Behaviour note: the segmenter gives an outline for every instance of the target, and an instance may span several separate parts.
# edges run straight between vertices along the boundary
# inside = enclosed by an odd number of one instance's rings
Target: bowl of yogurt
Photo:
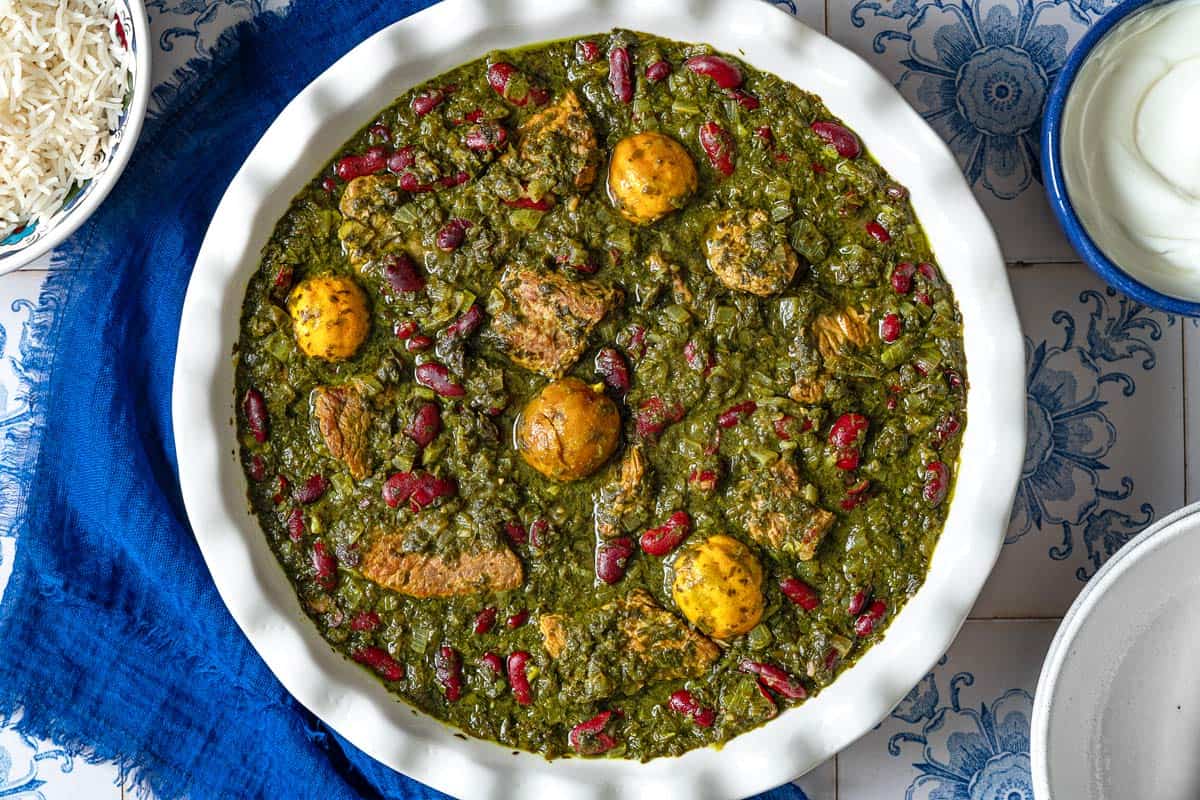
[[[1109,283],[1142,303],[1176,313],[1200,316],[1200,42],[1200,0],[1126,0],[1095,24],[1075,47],[1050,92],[1042,129],[1042,167],[1049,201],[1072,244],[1088,264]]]

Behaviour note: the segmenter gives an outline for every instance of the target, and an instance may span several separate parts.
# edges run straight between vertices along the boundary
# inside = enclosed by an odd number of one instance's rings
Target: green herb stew
[[[406,702],[470,734],[536,753],[648,759],[721,743],[776,716],[832,682],[883,634],[888,621],[920,587],[946,515],[963,426],[966,388],[960,316],[905,194],[816,96],[710,48],[621,30],[489,55],[414,88],[374,118],[296,198],[278,224],[246,292],[237,357],[238,424],[252,507],[308,613],[331,645],[372,672]]]

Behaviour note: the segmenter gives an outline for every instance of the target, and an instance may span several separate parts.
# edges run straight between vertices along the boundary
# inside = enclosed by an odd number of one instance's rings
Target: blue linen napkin
[[[194,62],[157,96],[163,110],[148,121],[138,150],[111,198],[57,255],[61,267],[48,278],[25,357],[34,379],[29,399],[37,418],[32,428],[1,443],[0,478],[13,475],[0,500],[15,515],[18,555],[0,612],[0,715],[24,714],[18,728],[98,760],[117,760],[128,777],[161,798],[439,798],[444,796],[372,760],[325,727],[288,695],[257,655],[222,605],[188,527],[178,485],[170,409],[172,370],[182,303],[197,251],[222,192],[261,133],[294,95],[333,61],[378,29],[429,4],[418,0],[295,0],[286,16],[266,15],[225,34],[211,62]],[[801,800],[803,791],[786,786],[762,797]]]

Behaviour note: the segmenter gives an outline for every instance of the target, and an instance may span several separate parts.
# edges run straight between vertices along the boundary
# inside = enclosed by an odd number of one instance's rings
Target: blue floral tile
[[[1055,622],[969,621],[947,655],[910,693],[880,726],[839,755],[838,800],[881,800],[888,797],[909,800],[1033,800],[1030,772],[1029,730],[1034,692],[1041,663],[1056,628]]]
[[[816,30],[824,32],[826,28],[826,9],[825,0],[763,0],[798,18]]]
[[[973,614],[978,617],[1054,617],[1063,614],[1086,581],[1118,549],[1147,524],[1184,504],[1183,379],[1183,325],[1175,317],[1151,310],[1107,288],[1081,265],[1043,265],[1009,270],[1026,338],[1027,439],[1024,466],[1006,542],[997,566]]]
[[[896,84],[903,95],[949,145],[998,233],[1007,259],[1011,262],[1073,260],[1077,258],[1058,229],[1047,204],[1041,184],[1039,132],[1043,105],[1067,54],[1090,24],[1115,3],[1103,0],[829,0],[828,23],[830,35],[867,59]]]

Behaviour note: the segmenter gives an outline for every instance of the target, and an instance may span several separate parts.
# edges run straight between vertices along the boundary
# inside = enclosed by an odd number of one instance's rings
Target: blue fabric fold
[[[21,716],[19,730],[55,742],[92,760],[118,761],[127,779],[163,798],[434,798],[442,795],[375,762],[322,725],[285,691],[248,643],[222,604],[191,534],[179,491],[170,410],[172,372],[181,310],[194,259],[218,200],[255,141],[288,101],[331,63],[376,30],[429,4],[402,0],[362,2],[295,0],[287,16],[265,15],[224,35],[212,60],[191,64],[157,95],[163,109],[148,120],[138,150],[110,199],[57,255],[59,265],[45,285],[25,358],[38,366],[28,398],[36,419],[3,446],[1,503],[16,519],[17,559],[0,610],[0,714]],[[802,799],[803,792],[787,786],[769,797]]]

